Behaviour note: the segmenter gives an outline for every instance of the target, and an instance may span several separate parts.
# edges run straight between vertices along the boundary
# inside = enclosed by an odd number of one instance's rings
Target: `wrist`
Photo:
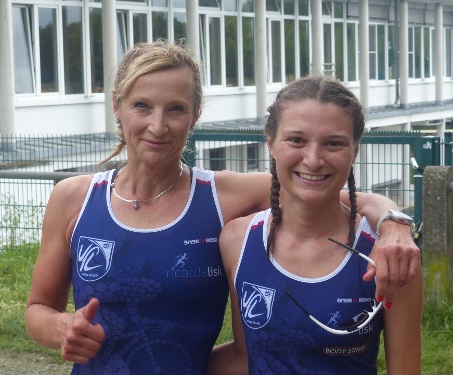
[[[389,233],[398,231],[400,233],[409,234],[410,236],[412,235],[411,226],[406,224],[399,223],[395,221],[391,220],[385,220],[380,224],[379,233],[380,236],[384,236]]]

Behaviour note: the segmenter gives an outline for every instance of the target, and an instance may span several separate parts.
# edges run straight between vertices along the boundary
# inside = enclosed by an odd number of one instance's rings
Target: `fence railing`
[[[0,163],[0,248],[35,246],[40,240],[41,233],[40,228],[47,201],[54,186],[60,179],[79,174],[93,173],[99,170],[110,169],[127,161],[125,152],[104,165],[99,167],[98,163],[109,155],[118,139],[115,133],[98,134],[63,136],[1,136]],[[424,143],[420,134],[412,132],[406,133],[395,132],[393,133],[366,133],[362,141],[361,150],[354,167],[358,191],[381,193],[394,200],[400,208],[412,215],[421,217],[421,200],[414,199],[414,176],[409,161],[411,155],[419,156]],[[242,172],[268,171],[269,157],[266,142],[262,130],[257,127],[237,131],[230,129],[196,129],[189,139],[183,158],[188,165],[215,170],[227,169]]]

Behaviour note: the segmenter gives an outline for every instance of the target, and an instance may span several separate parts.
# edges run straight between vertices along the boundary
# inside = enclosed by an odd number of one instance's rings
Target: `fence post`
[[[437,302],[445,302],[449,300],[453,297],[453,195],[450,190],[450,182],[453,181],[453,167],[435,166],[429,166],[425,168],[423,176],[423,263],[425,286],[425,299]]]
[[[193,167],[195,166],[196,153],[196,149],[195,145],[196,143],[194,137],[195,139],[195,133],[193,132],[189,137],[186,143],[186,145],[185,150],[184,150],[182,159],[186,162],[188,166]]]
[[[452,133],[450,132],[445,132],[444,135],[444,165],[447,166],[452,166]]]

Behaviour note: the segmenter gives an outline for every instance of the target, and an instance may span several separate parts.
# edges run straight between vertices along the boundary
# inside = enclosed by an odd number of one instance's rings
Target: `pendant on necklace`
[[[134,210],[137,211],[140,207],[137,200],[134,200]]]

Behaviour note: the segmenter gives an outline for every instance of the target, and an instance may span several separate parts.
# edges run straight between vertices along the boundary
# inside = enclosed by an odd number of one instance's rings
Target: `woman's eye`
[[[329,141],[327,144],[327,146],[333,148],[337,148],[344,147],[344,143],[339,141]]]
[[[147,105],[146,104],[141,102],[138,102],[134,104],[134,107],[140,109],[146,109],[147,107]]]
[[[183,106],[179,105],[174,105],[176,106],[171,107],[171,111],[176,112],[183,112],[184,110]]]

